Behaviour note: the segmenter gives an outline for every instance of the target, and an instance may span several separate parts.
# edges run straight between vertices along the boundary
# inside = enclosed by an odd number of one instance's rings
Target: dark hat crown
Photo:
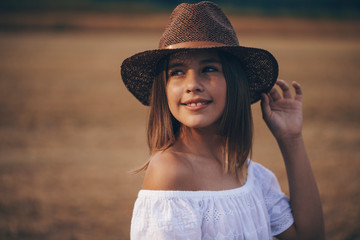
[[[165,48],[168,46],[184,42],[205,41],[215,42],[230,46],[238,46],[239,44],[235,31],[230,22],[224,13],[216,4],[206,1],[195,4],[190,4],[184,3],[177,6],[172,13],[168,23],[159,43],[159,48]]]

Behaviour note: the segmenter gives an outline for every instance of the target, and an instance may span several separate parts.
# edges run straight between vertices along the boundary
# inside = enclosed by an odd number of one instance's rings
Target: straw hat
[[[168,23],[162,36],[161,36],[158,49],[141,52],[134,55],[124,60],[121,66],[121,74],[123,82],[129,91],[144,105],[149,105],[152,85],[157,72],[157,64],[163,58],[173,53],[191,49],[216,49],[227,52],[236,56],[239,60],[247,77],[249,84],[251,103],[254,103],[260,99],[261,93],[270,91],[274,85],[278,75],[278,65],[276,60],[271,53],[262,49],[240,46],[235,32],[229,20],[220,8],[214,3],[208,1],[204,1],[196,4],[188,4],[184,3],[177,6],[172,13]]]

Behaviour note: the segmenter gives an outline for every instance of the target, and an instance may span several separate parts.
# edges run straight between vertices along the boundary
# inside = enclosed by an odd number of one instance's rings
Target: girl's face
[[[216,51],[204,50],[194,50],[190,51],[177,53],[170,56],[167,75],[166,93],[170,111],[179,122],[188,127],[195,128],[204,128],[214,125],[221,116],[225,108],[226,96],[226,81],[222,69],[222,65]]]

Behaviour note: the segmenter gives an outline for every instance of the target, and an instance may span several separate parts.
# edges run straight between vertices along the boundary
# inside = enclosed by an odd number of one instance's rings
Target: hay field
[[[120,31],[93,32],[89,31],[39,32],[0,32],[0,239],[71,239],[75,240],[90,239],[128,239],[132,208],[142,181],[142,175],[132,175],[127,172],[140,165],[148,157],[145,139],[145,126],[147,109],[139,104],[127,91],[121,81],[119,73],[119,65],[124,58],[141,50],[155,48],[160,35],[159,31]],[[295,80],[301,83],[304,89],[304,135],[320,190],[326,224],[327,239],[360,239],[360,183],[359,179],[360,155],[360,67],[360,38],[358,34],[337,34],[334,28],[331,35],[315,31],[310,34],[292,34],[276,33],[258,34],[252,32],[239,36],[242,44],[270,50],[278,59],[280,67],[280,78],[290,81]],[[253,106],[255,126],[255,140],[253,159],[263,164],[275,172],[285,192],[288,192],[285,172],[279,150],[262,120],[258,104]],[[347,27],[339,22],[337,26],[341,31]]]

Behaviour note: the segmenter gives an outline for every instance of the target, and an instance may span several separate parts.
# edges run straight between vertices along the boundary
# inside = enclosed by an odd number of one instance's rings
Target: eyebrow
[[[215,58],[210,58],[208,59],[204,59],[200,61],[201,66],[203,64],[207,64],[212,63],[221,64],[220,60]],[[187,66],[185,65],[187,64],[183,63],[187,61],[185,60],[186,61],[178,60],[180,62],[176,62],[176,59],[174,63],[169,65],[168,68],[168,69],[172,69],[173,68]]]
[[[180,67],[181,67],[185,66],[185,64],[181,62],[176,62],[168,66],[168,70],[169,69]]]
[[[212,58],[210,59],[205,59],[200,62],[202,64],[212,63],[216,63],[221,64],[221,63],[219,59]]]

